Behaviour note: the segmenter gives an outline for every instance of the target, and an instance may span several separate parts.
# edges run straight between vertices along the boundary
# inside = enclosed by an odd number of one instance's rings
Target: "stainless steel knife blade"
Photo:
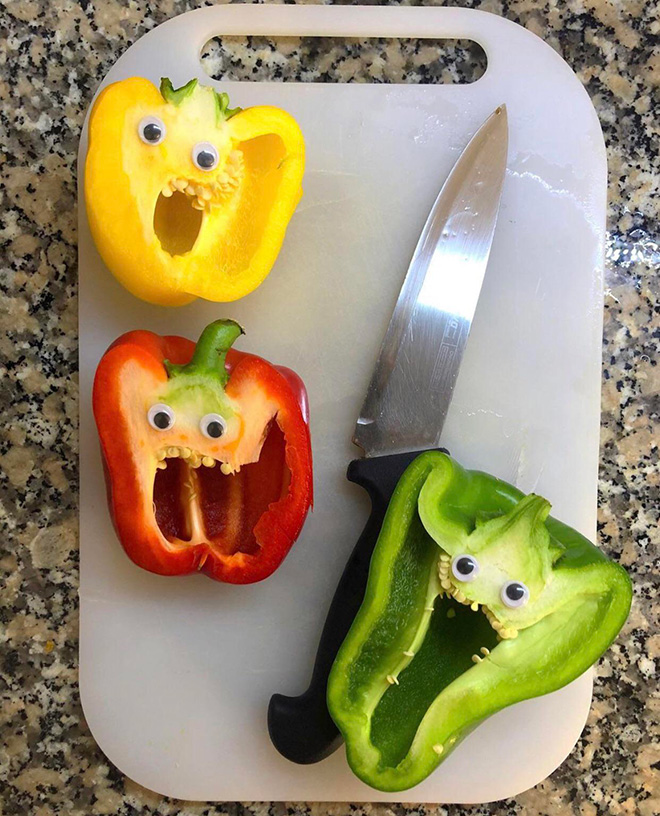
[[[436,447],[452,397],[461,361],[479,296],[492,244],[506,169],[508,142],[507,108],[503,105],[496,109],[470,140],[441,189],[421,233],[390,321],[356,426],[353,440],[368,457]]]

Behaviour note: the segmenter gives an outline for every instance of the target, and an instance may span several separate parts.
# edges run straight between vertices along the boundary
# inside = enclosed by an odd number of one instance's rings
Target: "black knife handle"
[[[268,710],[268,727],[271,740],[281,755],[298,764],[312,764],[320,761],[335,751],[343,740],[326,707],[326,690],[329,673],[339,649],[346,636],[364,598],[371,558],[390,499],[405,469],[422,451],[355,460],[350,463],[347,474],[349,480],[361,486],[368,492],[372,505],[370,517],[347,563],[334,595],[321,636],[311,681],[307,691],[295,698],[275,693],[271,698]]]

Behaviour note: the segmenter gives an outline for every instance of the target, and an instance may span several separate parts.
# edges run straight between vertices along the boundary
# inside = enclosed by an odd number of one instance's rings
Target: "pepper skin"
[[[89,118],[89,145],[85,168],[85,199],[90,228],[102,260],[120,283],[136,296],[152,303],[170,306],[184,305],[198,297],[213,301],[233,301],[253,291],[269,273],[280,250],[288,223],[302,194],[301,182],[304,170],[304,142],[299,127],[289,114],[272,106],[230,109],[228,96],[193,80],[175,91],[169,79],[162,79],[160,90],[144,78],[134,77],[109,85],[98,96]]]
[[[525,496],[510,485],[483,473],[465,470],[440,451],[421,454],[404,473],[392,498],[371,563],[365,599],[333,665],[328,685],[328,709],[346,740],[348,762],[359,779],[382,791],[403,791],[423,781],[482,720],[509,705],[559,689],[587,670],[610,645],[628,616],[632,593],[629,576],[580,534],[549,516],[550,503],[535,495]]]
[[[108,349],[97,367],[93,392],[93,407],[105,466],[109,505],[116,532],[128,556],[140,567],[165,576],[202,571],[215,580],[239,584],[266,579],[279,566],[299,534],[312,501],[312,464],[306,393],[301,380],[290,369],[275,367],[261,358],[229,348],[243,330],[232,320],[219,320],[207,326],[196,345],[185,338],[135,330],[122,336]]]

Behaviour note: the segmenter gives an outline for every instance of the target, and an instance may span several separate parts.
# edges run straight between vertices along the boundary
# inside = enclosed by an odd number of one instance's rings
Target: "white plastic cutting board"
[[[369,511],[365,494],[345,480],[346,465],[356,454],[349,441],[374,360],[417,238],[437,191],[472,133],[499,103],[507,103],[510,126],[509,166],[491,260],[442,441],[464,465],[485,470],[551,499],[555,514],[591,537],[595,536],[602,308],[602,264],[606,191],[606,157],[598,119],[581,84],[553,50],[523,28],[490,14],[451,8],[260,6],[209,7],[175,18],[146,35],[121,57],[102,84],[136,75],[171,78],[176,87],[195,76],[207,81],[197,57],[212,35],[303,35],[470,38],[482,44],[488,58],[487,74],[473,85],[410,86],[223,82],[234,105],[278,104],[297,118],[307,139],[308,159],[303,196],[274,271],[259,290],[237,303],[224,306],[200,301],[174,311],[142,303],[121,288],[103,266],[93,246],[85,217],[82,190],[86,135],[80,147],[81,620],[80,685],[86,720],[103,751],[123,772],[144,786],[175,797],[203,800],[311,800],[441,802],[480,802],[514,795],[547,777],[569,753],[582,730],[591,700],[590,672],[560,692],[507,709],[480,726],[427,781],[401,795],[376,793],[351,776],[342,749],[321,764],[301,768],[280,757],[267,739],[266,710],[271,692],[299,693],[306,687],[324,617],[343,566]],[[137,327],[196,338],[203,325],[222,315],[238,319],[248,331],[238,346],[298,370],[309,387],[317,501],[302,535],[280,570],[264,583],[244,588],[218,584],[202,576],[161,578],[138,569],[125,556],[111,529],[90,402],[93,373],[104,350],[120,333]]]

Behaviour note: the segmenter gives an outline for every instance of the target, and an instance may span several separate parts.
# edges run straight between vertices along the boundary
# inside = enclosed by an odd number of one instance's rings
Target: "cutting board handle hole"
[[[258,81],[330,83],[422,84],[470,84],[480,79],[486,71],[487,57],[482,47],[474,41],[465,39],[379,38],[263,36],[217,36],[207,41],[200,54],[200,60],[204,71],[215,80],[230,81]],[[249,57],[245,57],[246,46]]]

